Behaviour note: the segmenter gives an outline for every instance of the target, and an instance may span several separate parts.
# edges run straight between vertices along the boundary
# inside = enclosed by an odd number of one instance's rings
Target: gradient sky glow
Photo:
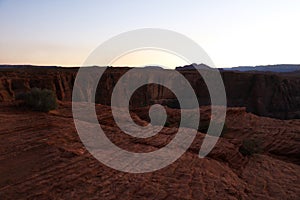
[[[172,0],[154,0],[150,1],[142,0],[117,1],[91,0],[86,1],[80,0],[28,0],[24,1],[10,0],[0,0],[0,64],[25,64],[48,65],[77,66],[82,64],[91,51],[104,41],[120,33],[140,28],[156,28],[169,29],[183,34],[197,42],[209,55],[218,67],[230,67],[244,65],[290,64],[300,64],[300,0],[294,0],[193,0],[180,1]],[[163,65],[179,65],[183,64],[176,58],[172,59],[168,56],[149,52],[145,54],[130,55],[116,62],[119,65],[162,64],[161,61],[167,58]]]

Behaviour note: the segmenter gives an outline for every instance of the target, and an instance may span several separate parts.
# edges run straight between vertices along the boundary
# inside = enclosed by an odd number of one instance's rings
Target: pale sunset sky
[[[217,67],[227,67],[275,64],[300,64],[300,0],[187,0],[183,1],[169,0],[130,0],[126,1],[82,0],[0,0],[0,64],[25,64],[71,66],[80,66],[94,49],[103,42],[118,34],[140,28],[153,28],[168,29],[183,34],[198,43],[209,55]],[[137,66],[151,64],[167,65],[172,68],[187,63],[176,56],[161,52],[145,51],[129,54],[116,61],[113,65],[126,66]]]

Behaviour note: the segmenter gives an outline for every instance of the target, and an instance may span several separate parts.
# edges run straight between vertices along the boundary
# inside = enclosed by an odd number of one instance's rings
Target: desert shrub
[[[26,93],[22,95],[18,96],[18,98],[22,98],[23,102],[24,100],[24,105],[36,111],[47,112],[51,110],[53,110],[57,108],[57,105],[56,96],[53,91],[46,89],[34,88],[28,93]]]
[[[165,127],[170,127],[171,125],[169,121],[167,119],[164,126]]]
[[[254,154],[260,153],[262,152],[261,143],[259,140],[255,139],[244,139],[242,142],[242,144],[239,149],[239,152],[245,156],[250,156]]]
[[[17,93],[15,96],[15,100],[24,100],[27,94],[28,93]]]

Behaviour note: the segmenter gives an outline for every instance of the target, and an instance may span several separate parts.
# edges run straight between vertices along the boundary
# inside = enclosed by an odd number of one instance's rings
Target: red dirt
[[[204,134],[199,132],[194,142],[185,154],[172,164],[158,171],[142,174],[131,174],[114,170],[102,164],[89,154],[79,139],[73,121],[70,102],[63,102],[58,110],[47,113],[32,112],[7,103],[0,103],[0,116],[1,120],[0,129],[0,199],[173,199],[300,199],[300,171],[299,160],[300,150],[299,146],[300,138],[300,120],[281,120],[261,117],[248,113],[242,108],[229,108],[227,114],[225,135],[221,138],[207,158],[199,159],[198,154]],[[109,138],[120,147],[130,148],[131,151],[142,152],[157,149],[167,144],[176,133],[176,124],[177,110],[168,109],[168,113],[172,113],[171,128],[165,127],[159,135],[150,139],[140,140],[133,139],[122,133],[113,123],[108,106],[97,105],[98,116],[102,127]],[[261,141],[261,153],[249,156],[243,156],[239,151],[242,141],[251,138],[255,138]],[[136,110],[136,114],[132,113],[133,119],[141,124],[148,123],[142,120],[147,114],[147,108]],[[205,107],[200,109],[203,120],[209,116],[209,108]]]

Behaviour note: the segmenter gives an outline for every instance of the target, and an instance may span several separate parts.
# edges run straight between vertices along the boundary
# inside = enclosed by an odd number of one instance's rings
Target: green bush
[[[28,93],[27,93],[23,96],[22,97],[24,101],[25,106],[26,106],[36,111],[47,112],[51,110],[53,110],[57,108],[57,105],[56,96],[53,91],[46,89],[34,88]]]
[[[165,127],[170,127],[171,124],[170,123],[167,119],[164,126]]]

